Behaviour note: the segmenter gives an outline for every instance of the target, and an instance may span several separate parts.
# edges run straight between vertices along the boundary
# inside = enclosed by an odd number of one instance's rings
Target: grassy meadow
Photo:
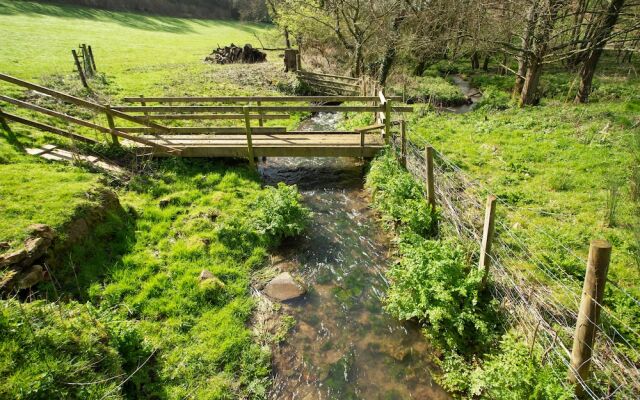
[[[81,43],[86,43],[92,46],[98,70],[113,78],[126,93],[156,95],[163,94],[175,77],[183,72],[204,74],[208,67],[201,62],[217,45],[223,46],[232,43],[239,45],[247,43],[259,45],[254,35],[262,35],[270,28],[266,25],[210,20],[202,20],[152,16],[79,7],[23,1],[1,0],[0,5],[0,35],[5,43],[0,50],[0,71],[28,80],[38,80],[44,75],[73,73],[74,69],[71,51]]]

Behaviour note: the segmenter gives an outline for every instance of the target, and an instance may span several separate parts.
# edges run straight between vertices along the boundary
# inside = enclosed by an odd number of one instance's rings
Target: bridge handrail
[[[126,97],[122,100],[127,103],[223,103],[256,102],[275,103],[302,102],[307,102],[311,103],[316,102],[320,103],[325,102],[375,102],[379,101],[379,96],[215,96],[211,97]],[[391,96],[387,99],[394,101],[402,101],[402,97],[398,96]]]
[[[0,80],[10,83],[48,95],[62,101],[107,114],[108,120],[114,116],[133,122],[150,127],[162,132],[170,132],[169,128],[143,119],[138,116],[134,116],[112,109],[107,105],[103,105],[82,99],[51,89],[4,74],[0,74]],[[169,153],[181,153],[180,149],[160,144],[141,138],[129,135],[112,127],[108,128],[33,104],[6,96],[2,96],[1,101],[7,102],[16,106],[59,118],[79,125],[95,129],[101,132],[110,134],[115,138],[119,137],[153,147]],[[3,117],[30,126],[76,140],[88,142],[93,140],[74,133],[70,132],[8,113],[2,112]]]

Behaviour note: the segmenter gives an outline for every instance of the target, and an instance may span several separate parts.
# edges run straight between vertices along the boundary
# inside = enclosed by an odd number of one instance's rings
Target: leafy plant
[[[391,267],[387,274],[391,283],[386,299],[386,310],[401,320],[416,319],[424,325],[427,336],[441,348],[458,352],[469,352],[488,342],[497,323],[494,304],[481,296],[480,292],[482,277],[482,271],[467,266],[465,254],[460,246],[451,241],[427,240],[412,233],[400,236],[399,247],[400,262]]]
[[[302,198],[295,186],[289,186],[283,183],[279,183],[277,187],[267,187],[261,194],[255,204],[256,208],[258,212],[255,219],[254,226],[258,232],[268,235],[271,239],[277,243],[284,238],[298,235],[303,232],[310,217],[310,210],[302,205]]]
[[[372,193],[374,207],[380,212],[383,223],[389,228],[398,227],[411,231],[426,237],[434,232],[437,214],[433,213],[424,198],[423,189],[408,172],[403,169],[391,151],[387,151],[373,162],[366,179],[366,185]]]
[[[153,383],[148,376],[155,364],[151,347],[143,338],[134,322],[124,320],[112,311],[102,310],[75,302],[63,303],[51,303],[40,301],[21,303],[15,300],[5,300],[0,305],[0,358],[0,398],[44,399],[57,398],[75,399],[98,398],[124,399],[123,394],[133,397],[146,397],[156,395]],[[121,390],[120,384],[139,367],[142,366]],[[146,386],[139,385],[141,380],[146,380]]]

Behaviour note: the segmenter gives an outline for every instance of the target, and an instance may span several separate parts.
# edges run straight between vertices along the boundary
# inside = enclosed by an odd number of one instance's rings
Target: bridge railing
[[[113,109],[108,105],[101,104],[83,99],[32,83],[4,74],[0,74],[0,80],[11,84],[31,90],[42,95],[48,96],[65,103],[74,105],[83,109],[105,114],[109,127],[101,125],[29,102],[0,94],[0,101],[24,109],[59,119],[80,126],[92,129],[98,132],[111,135],[113,142],[118,144],[118,138],[126,139],[144,146],[150,147],[163,153],[180,155],[181,150],[170,146],[153,142],[140,137],[134,136],[117,129],[113,123],[114,117],[116,117],[163,132],[168,132],[168,128]],[[96,140],[85,135],[56,127],[7,112],[0,108],[0,122],[12,121],[74,140],[86,143],[96,143]]]
[[[246,135],[248,157],[253,160],[251,148],[252,137],[256,135],[302,134],[309,135],[359,135],[362,147],[368,146],[364,135],[380,132],[388,144],[393,125],[393,116],[412,111],[412,107],[401,104],[398,97],[387,97],[381,92],[376,96],[226,96],[204,97],[124,97],[124,105],[113,106],[80,98],[0,73],[1,80],[55,99],[105,116],[108,127],[27,101],[0,94],[0,101],[18,107],[110,135],[114,143],[118,144],[118,138],[126,139],[144,147],[150,147],[158,154],[181,154],[180,147],[172,143],[168,136],[185,134],[202,135]],[[374,113],[375,125],[348,130],[319,131],[315,132],[288,130],[286,126],[273,126],[272,121],[287,120],[300,113],[318,113],[322,112],[355,113]],[[1,110],[0,118],[20,123],[82,142],[96,142],[92,137],[35,121]]]

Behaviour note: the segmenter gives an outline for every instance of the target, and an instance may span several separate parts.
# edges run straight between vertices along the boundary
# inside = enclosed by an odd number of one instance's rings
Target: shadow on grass
[[[185,34],[194,32],[191,23],[206,27],[228,26],[248,33],[258,32],[265,25],[240,23],[233,21],[194,19],[152,15],[146,15],[141,13],[124,11],[111,11],[79,6],[74,6],[58,4],[46,4],[24,1],[14,1],[0,0],[0,15],[34,15],[91,20],[117,23],[126,27],[143,30]],[[228,11],[223,10],[220,17],[228,17]]]
[[[150,16],[139,14],[124,12],[114,12],[84,7],[17,1],[0,1],[0,15],[31,15],[52,16],[56,17],[82,19],[117,23],[127,27],[144,30],[157,31],[176,33],[189,33],[194,31],[185,20],[170,17]]]

